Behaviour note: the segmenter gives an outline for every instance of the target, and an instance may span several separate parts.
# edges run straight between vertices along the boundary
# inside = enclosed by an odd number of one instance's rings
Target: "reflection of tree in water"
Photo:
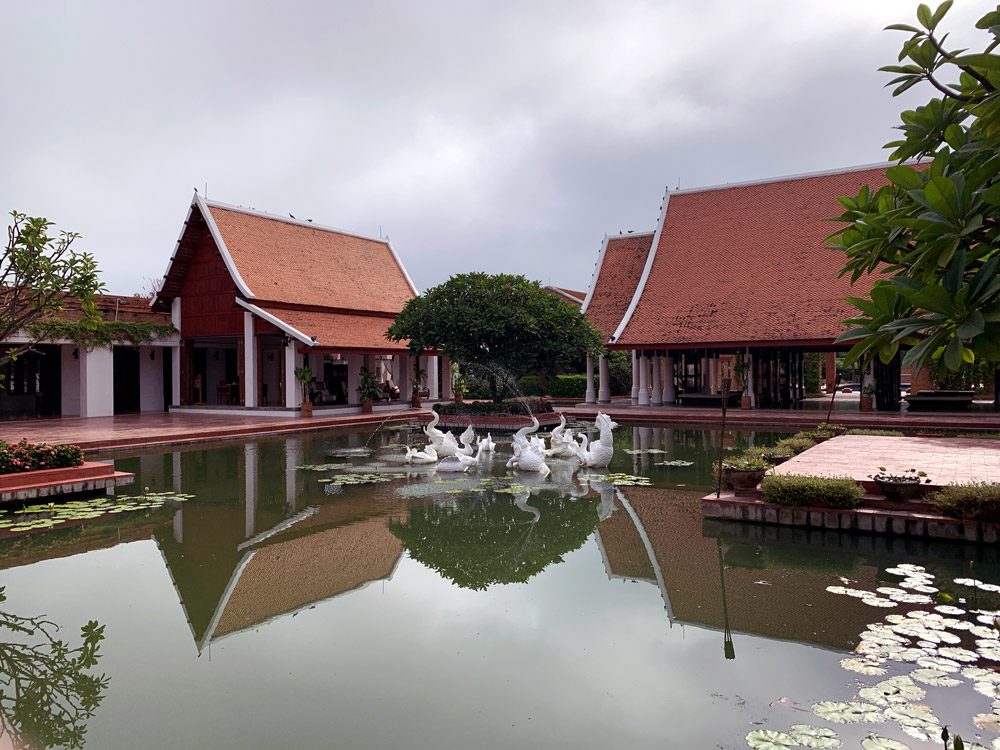
[[[104,627],[92,620],[81,628],[82,644],[75,647],[55,637],[60,627],[43,616],[24,617],[0,610],[0,632],[15,637],[17,641],[0,641],[0,741],[5,739],[17,750],[39,750],[43,748],[83,748],[87,724],[102,700],[110,679],[91,673],[100,658],[99,648],[104,636]],[[0,586],[0,602],[6,601],[5,589]]]
[[[496,495],[489,493],[471,501],[454,504],[432,504],[411,508],[407,522],[390,524],[390,529],[406,546],[411,557],[428,566],[463,588],[484,589],[493,584],[523,583],[552,563],[560,562],[564,554],[579,548],[594,530],[597,523],[597,499],[544,495],[531,498],[530,505],[540,513],[536,520],[531,513],[518,508],[510,495]]]

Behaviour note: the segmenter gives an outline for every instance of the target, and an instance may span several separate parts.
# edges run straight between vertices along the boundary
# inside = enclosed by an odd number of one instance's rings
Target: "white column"
[[[588,354],[586,360],[586,383],[585,402],[589,404],[596,403],[597,399],[596,396],[594,378],[594,364],[593,357]]]
[[[163,411],[164,407],[163,384],[163,347],[141,346],[139,350],[140,412],[152,412]]]
[[[171,364],[171,406],[179,406],[181,395],[181,347],[179,342],[176,346],[172,347]],[[181,299],[177,297],[172,300],[171,311],[171,321],[174,327],[179,331],[181,330]]]
[[[664,404],[672,404],[676,402],[675,382],[674,384],[675,370],[674,359],[669,356],[665,356],[662,361],[663,367],[662,392],[662,400]]]
[[[599,381],[598,403],[603,404],[607,404],[611,403],[610,381],[608,359],[607,355],[601,355],[599,362]]]
[[[298,344],[297,340],[291,339],[286,346],[284,359],[285,371],[284,375],[285,379],[285,402],[284,406],[287,408],[298,408],[301,403],[301,399],[302,389],[298,381],[295,377],[294,371],[298,366],[298,355],[296,351]]]
[[[649,385],[648,381],[649,373],[648,358],[642,352],[638,359],[639,363],[638,406],[650,406],[649,393]]]
[[[80,383],[80,415],[85,417],[110,416],[114,415],[113,387],[114,373],[112,349],[101,347],[89,351],[81,347],[79,351]]]
[[[429,393],[429,400],[437,400],[440,398],[438,366],[439,368],[439,357],[435,356],[424,357],[425,363],[422,368],[426,370],[426,382]]]
[[[652,380],[651,385],[652,389],[651,398],[651,404],[654,406],[662,406],[663,402],[662,398],[661,377],[661,356],[656,352],[651,360],[652,368]]]
[[[296,467],[301,463],[302,451],[302,443],[301,439],[291,438],[285,442],[285,477],[286,505],[289,510],[294,512],[296,508],[297,492],[297,471]]]
[[[634,350],[632,352],[632,376],[631,399],[632,404],[638,404],[639,385],[640,379],[639,371],[638,352]]]
[[[256,338],[254,334],[254,324],[252,314],[247,310],[244,314],[244,362],[243,366],[244,376],[244,406],[249,407],[257,407],[257,386],[256,369],[257,359]]]
[[[258,446],[253,443],[249,443],[244,446],[245,460],[245,538],[254,537],[256,512],[258,495],[258,477],[259,457]]]
[[[441,386],[442,390],[441,397],[444,400],[453,400],[453,395],[451,361],[449,357],[442,357]]]

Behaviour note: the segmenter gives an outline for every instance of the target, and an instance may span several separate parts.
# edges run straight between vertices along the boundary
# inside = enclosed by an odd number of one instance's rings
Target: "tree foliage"
[[[412,508],[406,522],[390,524],[390,529],[405,545],[410,556],[448,578],[461,587],[480,590],[496,584],[523,583],[583,544],[598,524],[597,499],[547,495],[531,498],[531,504],[540,512],[536,520],[515,505],[511,497],[491,492],[474,501],[454,506],[435,504]]]
[[[0,260],[0,340],[7,340],[20,331],[31,331],[31,326],[61,311],[66,297],[71,296],[79,299],[85,322],[100,320],[93,298],[103,290],[96,262],[91,254],[74,250],[71,245],[80,237],[77,233],[63,231],[56,236],[52,234],[53,223],[42,217],[33,217],[14,211],[8,231],[8,241]],[[27,342],[0,352],[0,366],[28,350],[34,342]]]
[[[470,273],[453,276],[446,282],[409,301],[387,333],[391,341],[409,340],[410,351],[439,350],[454,359],[481,369],[488,380],[493,401],[500,401],[510,380],[533,371],[561,369],[570,366],[583,353],[600,354],[603,350],[603,338],[578,309],[544,290],[540,284],[518,275]]]
[[[92,673],[100,657],[99,647],[104,637],[104,627],[92,620],[81,628],[82,644],[75,647],[55,636],[59,626],[43,617],[27,617],[0,611],[0,631],[12,636],[17,640],[0,642],[0,740],[6,737],[10,746],[19,750],[38,750],[51,747],[80,748],[84,746],[87,723],[102,701],[109,682],[106,676]],[[6,600],[4,589],[0,586],[0,603]]]
[[[838,339],[855,343],[846,361],[868,361],[877,356],[886,364],[905,348],[904,364],[920,367],[933,363],[955,371],[967,362],[1000,362],[1000,280],[997,244],[1000,227],[1000,57],[993,52],[1000,41],[1000,6],[983,16],[975,26],[991,37],[981,53],[951,48],[938,28],[953,3],[949,0],[933,11],[922,3],[917,10],[918,25],[894,24],[886,28],[908,34],[896,63],[880,69],[897,76],[889,82],[895,96],[919,84],[929,84],[939,95],[923,106],[901,113],[900,138],[886,145],[897,164],[887,170],[889,184],[879,189],[862,188],[857,196],[841,198],[846,226],[827,239],[831,246],[847,254],[843,272],[856,280],[866,274],[880,274],[867,298],[847,298],[860,312],[845,323],[851,328]]]

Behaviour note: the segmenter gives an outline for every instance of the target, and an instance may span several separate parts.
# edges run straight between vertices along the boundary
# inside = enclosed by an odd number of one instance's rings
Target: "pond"
[[[510,443],[500,443],[491,466],[469,474],[448,474],[400,463],[403,446],[420,442],[414,427],[308,435],[120,458],[115,465],[138,476],[114,502],[0,516],[0,583],[7,598],[0,606],[1,747],[186,748],[745,748],[790,746],[895,748],[868,735],[904,742],[903,748],[942,747],[924,739],[941,724],[987,748],[998,735],[1000,643],[991,620],[1000,604],[1000,570],[995,549],[702,520],[699,500],[714,487],[714,464],[723,435],[711,430],[623,425],[615,432],[616,456],[608,472],[577,469],[570,460],[555,460],[549,478],[505,472]],[[728,432],[725,447],[775,442],[779,433]],[[34,618],[43,614],[73,651],[54,650]]]

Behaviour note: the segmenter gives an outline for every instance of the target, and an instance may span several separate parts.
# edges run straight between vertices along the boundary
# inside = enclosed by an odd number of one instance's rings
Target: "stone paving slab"
[[[933,486],[980,481],[1000,483],[1000,440],[926,437],[903,437],[842,435],[820,443],[771,470],[776,474],[842,476],[864,481],[883,466],[891,473],[900,474],[911,468],[926,472]]]

